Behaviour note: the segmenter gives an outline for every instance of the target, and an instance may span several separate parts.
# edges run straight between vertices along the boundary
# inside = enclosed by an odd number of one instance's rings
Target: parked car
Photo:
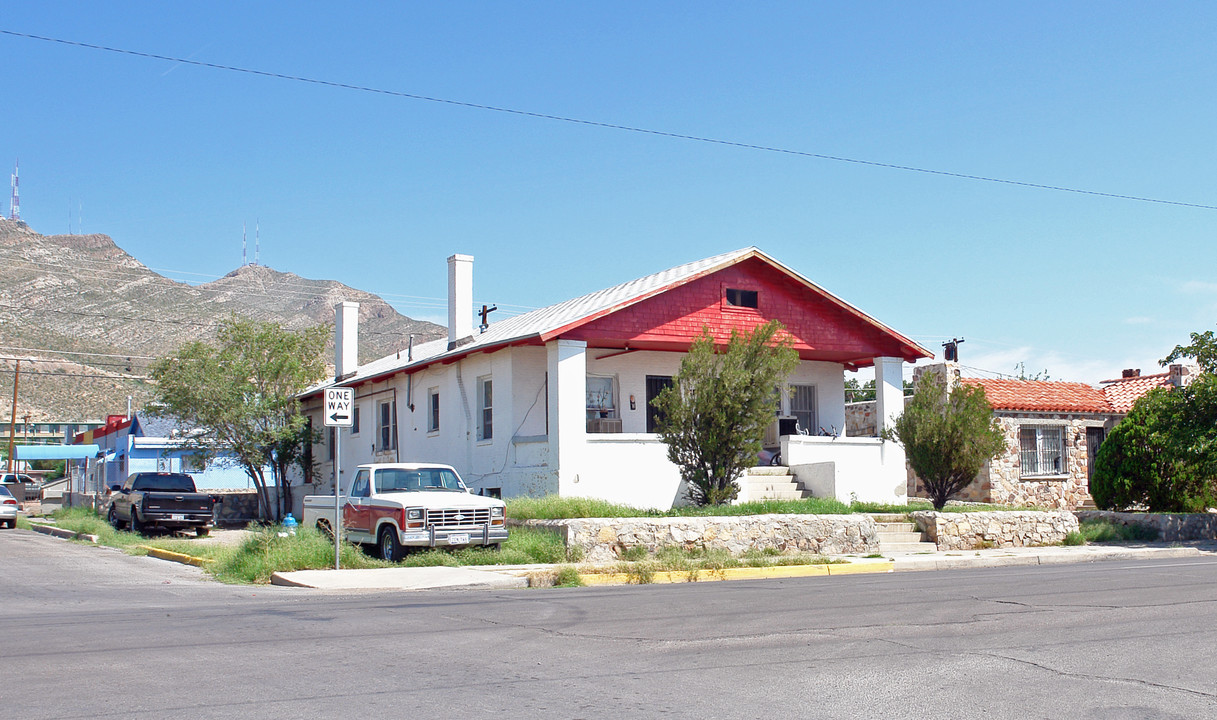
[[[9,490],[11,495],[16,498],[19,502],[24,501],[38,500],[42,498],[40,482],[32,476],[22,473],[4,473],[0,479],[0,483]]]
[[[213,525],[213,511],[215,500],[211,495],[198,492],[190,475],[182,473],[143,472],[132,474],[122,486],[112,494],[107,519],[117,530],[128,526],[132,532],[140,533],[152,528],[179,529],[194,529],[198,537],[206,536]]]
[[[19,506],[18,502],[5,486],[0,485],[0,525],[10,528],[15,528]]]

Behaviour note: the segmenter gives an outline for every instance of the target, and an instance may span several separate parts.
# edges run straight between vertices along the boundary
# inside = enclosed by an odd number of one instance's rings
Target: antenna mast
[[[256,217],[255,232],[255,257],[254,264],[257,265],[260,263],[260,236],[259,221]]]
[[[246,226],[243,220],[242,229],[242,266],[246,266],[248,264],[247,259],[247,249]]]
[[[11,194],[10,219],[16,221],[20,221],[19,196],[19,161],[15,161],[14,172],[11,178],[11,186],[12,190]]]

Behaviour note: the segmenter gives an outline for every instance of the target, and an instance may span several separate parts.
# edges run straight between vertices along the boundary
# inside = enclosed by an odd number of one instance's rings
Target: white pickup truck
[[[505,505],[502,500],[470,494],[455,470],[451,466],[429,463],[360,464],[342,500],[342,529],[347,540],[363,544],[375,544],[382,559],[395,562],[401,559],[407,547],[451,547],[474,546],[497,547],[509,537],[505,522]],[[335,519],[334,500],[333,495],[309,495],[303,499],[303,524],[329,532]]]

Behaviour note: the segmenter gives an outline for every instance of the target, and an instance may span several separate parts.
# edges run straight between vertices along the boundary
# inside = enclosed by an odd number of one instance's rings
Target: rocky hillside
[[[23,357],[16,417],[30,416],[31,422],[101,420],[108,414],[125,412],[128,394],[138,408],[151,394],[143,379],[150,359],[170,353],[186,341],[213,338],[218,321],[230,315],[275,322],[292,329],[333,324],[333,305],[343,300],[360,302],[360,360],[367,361],[405,348],[411,333],[417,343],[444,336],[444,327],[402,316],[379,297],[332,281],[308,279],[262,266],[244,266],[213,282],[195,286],[173,281],[147,268],[103,234],[42,236],[23,224],[0,218],[0,358]],[[14,360],[0,359],[0,415],[6,422],[11,404]]]

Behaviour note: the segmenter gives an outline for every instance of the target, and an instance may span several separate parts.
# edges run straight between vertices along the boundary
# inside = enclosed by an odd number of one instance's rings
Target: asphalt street
[[[0,531],[0,718],[130,718],[505,717],[874,718],[1198,718],[1217,717],[1217,560],[1208,557],[1148,562],[1117,562],[677,585],[495,591],[339,592],[296,588],[223,586],[191,567],[70,543],[25,531]]]

